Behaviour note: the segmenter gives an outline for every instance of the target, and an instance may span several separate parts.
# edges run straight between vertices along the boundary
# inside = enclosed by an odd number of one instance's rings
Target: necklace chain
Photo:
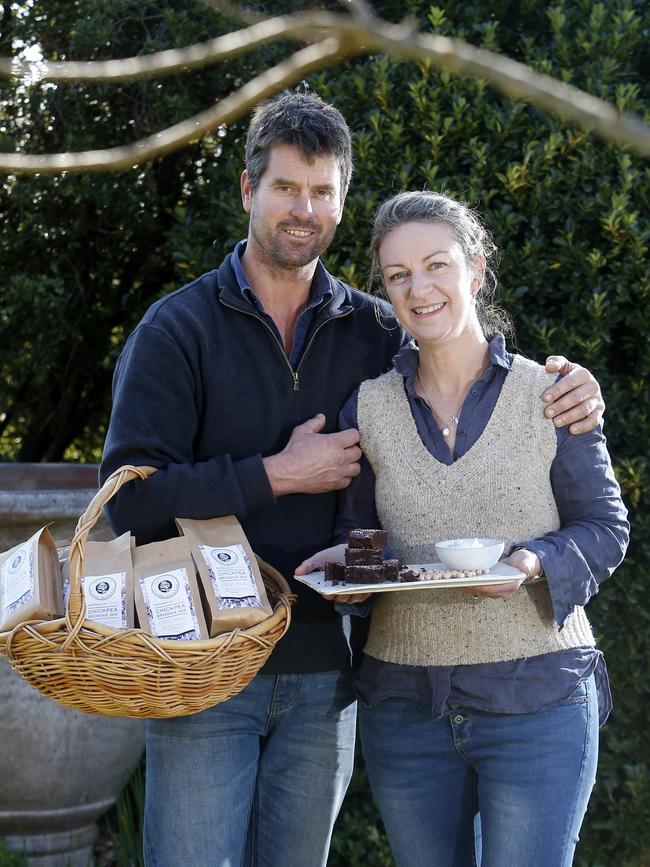
[[[436,410],[433,405],[418,366],[417,371],[417,376],[424,392],[428,404],[430,408],[439,421],[443,424],[442,434],[446,439],[450,434],[449,424],[453,423],[458,426],[459,420],[458,412],[461,410],[457,410],[456,414],[452,414],[446,422]]]

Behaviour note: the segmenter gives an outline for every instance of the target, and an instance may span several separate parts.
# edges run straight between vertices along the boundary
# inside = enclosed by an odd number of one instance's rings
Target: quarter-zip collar
[[[316,311],[314,326],[314,330],[328,319],[348,314],[353,310],[348,291],[342,283],[335,278],[323,267],[324,275],[327,281],[328,287],[324,293],[323,301]],[[228,306],[246,313],[255,315],[261,318],[249,302],[242,296],[231,262],[232,252],[224,260],[218,270],[219,300]]]
[[[235,277],[243,296],[262,312],[266,312],[260,299],[256,296],[242,265],[241,258],[246,248],[246,239],[239,241],[231,255],[231,264]],[[306,309],[312,309],[316,308],[330,297],[331,293],[329,285],[328,273],[319,259],[312,279],[308,301]]]
[[[354,309],[352,305],[344,303],[348,297],[345,286],[335,279],[323,268],[323,276],[329,288],[323,292],[323,301],[311,314],[313,318],[307,336],[303,335],[299,356],[288,358],[276,327],[265,313],[247,299],[240,286],[231,259],[238,254],[232,253],[224,261],[218,272],[219,281],[219,301],[225,306],[239,311],[258,320],[269,332],[276,344],[292,380],[293,391],[300,391],[300,373],[301,367],[319,331],[328,321],[346,316]]]

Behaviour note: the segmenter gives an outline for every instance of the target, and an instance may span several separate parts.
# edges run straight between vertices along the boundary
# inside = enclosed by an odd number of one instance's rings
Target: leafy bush
[[[600,772],[576,859],[581,867],[637,867],[650,861],[650,755],[644,732],[649,695],[646,650],[650,637],[650,518],[648,514],[650,414],[649,279],[647,265],[650,199],[649,163],[529,107],[507,100],[483,82],[439,71],[425,63],[400,64],[373,55],[341,64],[309,80],[312,88],[341,107],[353,130],[357,166],[343,220],[326,264],[353,284],[364,286],[367,269],[366,247],[372,211],[382,199],[400,189],[429,187],[463,197],[480,208],[502,249],[501,300],[515,317],[518,349],[537,360],[554,351],[588,365],[600,380],[608,405],[606,431],[634,526],[628,560],[588,609],[610,668],[615,710],[602,734]],[[125,336],[151,300],[215,265],[246,229],[237,186],[243,155],[243,120],[175,155],[121,175],[8,180],[4,186],[0,249],[3,300],[0,349],[0,457],[15,459],[97,458],[110,406],[109,376]],[[377,13],[397,22],[408,12],[423,30],[461,37],[509,56],[650,118],[648,78],[650,7],[640,0],[554,2],[490,0],[436,7],[419,0],[376,2]],[[244,60],[158,82],[109,87],[33,87],[15,108],[0,104],[0,148],[11,149],[30,128],[30,149],[97,147],[142,135],[207,105],[286,49],[277,45]],[[38,5],[46,56],[120,56],[184,43],[226,30],[223,20],[199,4],[190,11],[182,0],[113,3],[110,12],[97,2],[46,0]],[[390,865],[390,856],[359,765],[333,844],[332,866]],[[16,17],[0,39],[29,38],[29,19]],[[264,8],[286,10],[286,4],[265,3]]]
[[[0,837],[0,867],[27,867],[27,860],[26,856],[19,852],[10,852],[4,839]]]

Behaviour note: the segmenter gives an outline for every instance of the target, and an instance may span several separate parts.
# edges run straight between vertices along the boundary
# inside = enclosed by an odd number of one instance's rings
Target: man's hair
[[[344,118],[336,108],[314,95],[294,92],[288,90],[271,100],[262,103],[256,108],[249,126],[246,140],[245,159],[249,183],[254,191],[257,187],[263,173],[267,167],[271,148],[276,145],[290,145],[298,149],[308,163],[320,157],[333,157],[338,161],[341,179],[341,197],[346,194],[352,174],[352,153],[350,131]]]

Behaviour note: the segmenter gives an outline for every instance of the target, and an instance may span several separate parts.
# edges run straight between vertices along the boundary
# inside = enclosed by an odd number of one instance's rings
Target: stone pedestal
[[[69,541],[72,537],[78,518],[85,510],[98,488],[98,466],[93,464],[36,464],[0,463],[0,551],[4,551],[16,544],[27,539],[45,524],[52,524],[49,528],[57,542]],[[101,518],[95,526],[91,538],[111,538],[112,534],[105,519]]]
[[[92,863],[92,846],[97,833],[96,820],[111,807],[139,761],[143,750],[143,721],[87,715],[68,709],[43,696],[11,670],[7,659],[0,658],[0,830],[10,849],[26,852],[31,867],[86,867]]]
[[[0,835],[6,839],[9,849],[26,853],[30,867],[91,867],[92,849],[97,833],[96,820],[111,807],[142,756],[144,742],[142,721],[88,715],[68,709],[41,695],[11,669],[7,660],[0,656]],[[0,552],[26,539],[42,526],[54,522],[50,528],[58,542],[71,539],[78,518],[97,490],[97,466],[0,464]],[[98,533],[111,537],[106,526]]]

